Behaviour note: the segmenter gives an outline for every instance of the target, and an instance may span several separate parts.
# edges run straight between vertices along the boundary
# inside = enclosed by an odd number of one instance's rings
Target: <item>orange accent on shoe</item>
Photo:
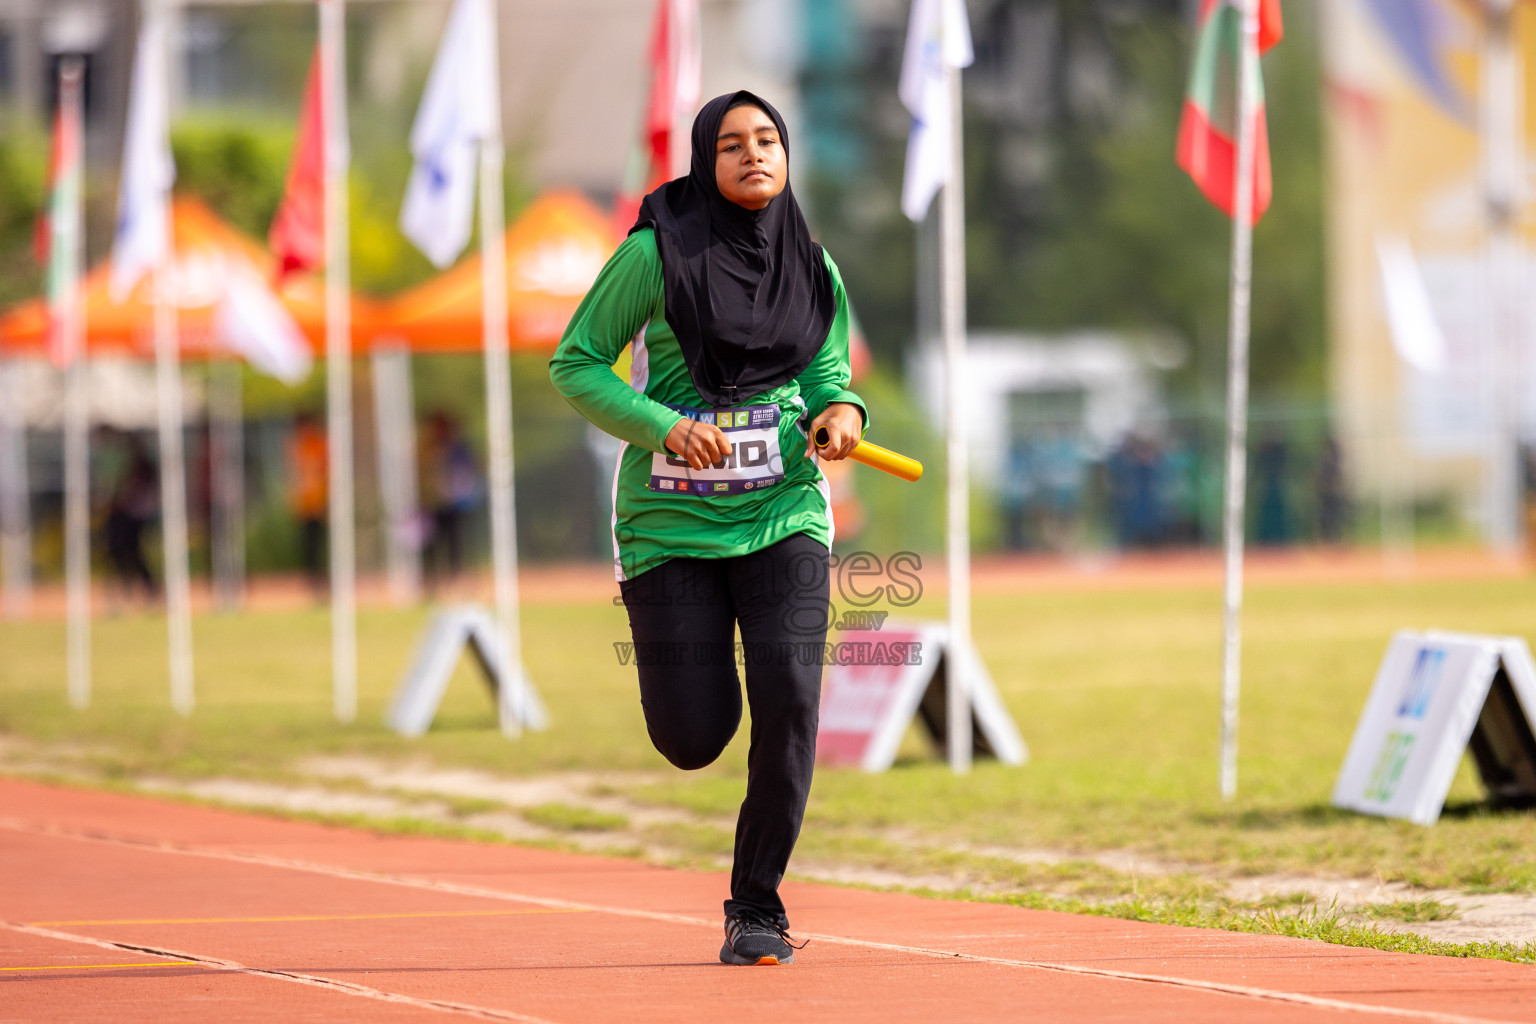
[[[757,965],[779,965],[779,961],[777,957],[773,956],[764,956],[757,961]]]

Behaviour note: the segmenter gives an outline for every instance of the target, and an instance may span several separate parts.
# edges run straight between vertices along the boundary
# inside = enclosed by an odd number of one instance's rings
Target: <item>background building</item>
[[[1528,312],[1533,279],[1528,247],[1536,237],[1536,222],[1529,202],[1532,167],[1525,155],[1515,210],[1520,301],[1512,346],[1506,351],[1496,339],[1489,250],[1491,216],[1479,80],[1486,34],[1476,7],[1455,3],[1389,4],[1364,0],[1340,0],[1323,5],[1327,60],[1325,91],[1329,133],[1329,262],[1331,282],[1331,401],[1357,493],[1406,518],[1413,505],[1449,501],[1461,518],[1490,528],[1490,461],[1498,456],[1498,389],[1512,382],[1518,394],[1529,397],[1536,324]],[[1417,289],[1427,298],[1427,318],[1443,350],[1393,329],[1389,294],[1408,304]],[[1536,25],[1527,13],[1516,18],[1516,49],[1527,68],[1536,56]],[[1536,133],[1536,95],[1528,79],[1516,102],[1524,111],[1524,136]],[[1517,410],[1522,440],[1536,436],[1536,404],[1526,399]],[[1414,265],[1382,259],[1381,245],[1406,245]]]

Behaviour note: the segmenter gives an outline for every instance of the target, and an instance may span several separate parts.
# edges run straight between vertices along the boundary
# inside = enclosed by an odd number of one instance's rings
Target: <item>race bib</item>
[[[730,456],[701,470],[694,470],[685,459],[670,453],[653,455],[650,489],[664,494],[721,495],[749,492],[768,488],[783,480],[784,468],[779,439],[780,409],[776,404],[717,410],[701,410],[671,405],[689,419],[716,426],[726,434],[732,448]]]

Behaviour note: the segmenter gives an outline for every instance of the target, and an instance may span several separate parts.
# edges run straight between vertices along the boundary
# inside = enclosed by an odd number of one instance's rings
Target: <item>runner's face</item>
[[[754,106],[741,106],[727,112],[722,120],[717,137],[715,167],[717,186],[725,199],[751,210],[761,210],[783,190],[787,177],[787,159],[778,131],[766,113]]]

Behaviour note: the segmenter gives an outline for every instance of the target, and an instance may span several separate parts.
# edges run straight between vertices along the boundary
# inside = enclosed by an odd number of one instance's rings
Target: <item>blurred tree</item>
[[[173,129],[173,150],[177,166],[177,193],[197,196],[232,224],[263,243],[282,196],[293,143],[293,122],[206,113],[179,120]],[[354,147],[354,162],[350,178],[349,205],[353,288],[369,294],[389,294],[431,277],[434,268],[402,237],[395,222],[409,164],[399,167],[377,143]]]
[[[7,305],[37,294],[43,288],[43,269],[36,261],[33,246],[34,233],[45,195],[48,160],[48,141],[42,133],[29,129],[17,119],[9,119],[0,133],[0,305]]]
[[[197,196],[242,231],[264,242],[282,195],[293,142],[293,122],[255,119],[247,115],[205,113],[178,121],[173,130],[173,150],[177,166],[177,193]],[[349,182],[352,284],[358,291],[375,295],[391,295],[430,278],[436,270],[400,233],[396,221],[410,166],[410,156],[396,130],[410,115],[391,110],[365,109],[353,114],[353,162]],[[508,156],[505,194],[509,220],[528,204],[532,196],[518,151]],[[471,241],[471,251],[478,242],[478,231]]]
[[[172,148],[177,170],[176,192],[199,197],[221,217],[253,238],[264,240],[282,194],[292,143],[292,126],[272,118],[258,119],[206,113],[178,119],[172,131]]]

